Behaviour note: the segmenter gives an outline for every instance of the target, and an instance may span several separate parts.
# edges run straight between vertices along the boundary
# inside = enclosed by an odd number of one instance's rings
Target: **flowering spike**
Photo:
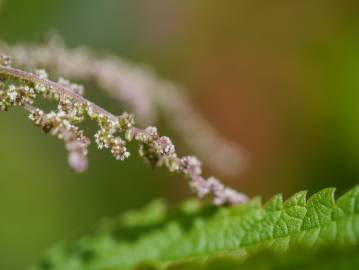
[[[113,56],[97,57],[92,51],[82,47],[71,49],[66,47],[62,39],[55,34],[43,45],[27,44],[23,45],[9,46],[4,42],[0,42],[0,49],[12,55],[13,61],[22,67],[32,69],[40,66],[49,68],[68,78],[85,81],[92,81],[98,84],[99,88],[107,92],[122,105],[134,112],[138,121],[142,124],[153,123],[160,118],[157,116],[161,113],[168,126],[178,133],[179,137],[205,161],[211,167],[221,173],[232,176],[237,174],[246,164],[245,156],[236,144],[227,141],[202,117],[191,103],[181,86],[160,78],[150,68],[132,64],[125,60]],[[64,78],[58,82],[68,84]],[[90,112],[92,120],[97,117]],[[131,132],[127,135],[133,139]]]
[[[34,73],[30,73],[4,65],[4,59],[0,68],[0,110],[4,111],[13,106],[23,106],[29,113],[29,118],[46,133],[57,137],[65,142],[65,146],[68,152],[68,161],[71,168],[77,172],[83,172],[87,166],[87,148],[90,142],[81,129],[75,125],[80,123],[87,117],[96,120],[99,126],[99,130],[95,135],[95,141],[100,149],[109,149],[116,159],[121,160],[128,158],[130,154],[127,150],[126,141],[119,136],[124,134],[127,141],[134,140],[138,142],[140,155],[154,166],[165,166],[171,171],[183,175],[188,179],[193,190],[200,198],[211,195],[215,205],[241,203],[248,198],[244,195],[224,186],[218,179],[211,177],[207,180],[202,177],[201,163],[197,158],[190,156],[180,158],[177,155],[175,147],[170,138],[166,136],[160,136],[156,128],[151,126],[144,129],[137,128],[132,115],[125,113],[117,117],[86,99],[75,89],[74,85],[63,79],[56,83],[49,80],[46,71],[38,70]],[[38,96],[58,102],[57,110],[46,113],[32,105],[34,99]]]

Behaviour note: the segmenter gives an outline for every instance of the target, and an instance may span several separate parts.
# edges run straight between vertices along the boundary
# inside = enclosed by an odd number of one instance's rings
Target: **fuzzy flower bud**
[[[88,164],[88,160],[86,156],[87,154],[87,147],[88,143],[87,141],[75,140],[76,141],[71,141],[66,144],[66,147],[69,152],[68,153],[68,161],[69,165],[74,171],[79,173],[84,172],[87,168]]]
[[[8,55],[2,54],[0,54],[0,66],[9,67],[11,66],[11,59]]]
[[[48,73],[43,69],[37,69],[35,72],[36,75],[41,79],[48,79]]]
[[[169,156],[174,154],[175,152],[175,147],[172,142],[170,138],[166,136],[162,136],[154,142],[156,148],[161,155],[165,156]]]
[[[181,165],[183,172],[187,175],[191,174],[200,175],[202,174],[202,165],[201,163],[196,157],[192,156],[188,156],[181,158]]]
[[[135,122],[134,120],[134,116],[131,114],[126,113],[128,112],[124,112],[120,117],[119,115],[118,123],[118,127],[122,132],[122,130],[126,130],[134,126]]]

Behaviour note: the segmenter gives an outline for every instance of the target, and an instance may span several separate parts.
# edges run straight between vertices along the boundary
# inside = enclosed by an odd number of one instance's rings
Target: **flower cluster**
[[[0,63],[0,107],[3,112],[11,106],[20,105],[29,112],[29,118],[46,133],[57,137],[65,142],[70,166],[77,172],[81,172],[87,168],[87,148],[91,141],[84,134],[84,132],[77,125],[88,118],[97,122],[99,129],[94,136],[99,149],[109,149],[116,159],[121,160],[128,158],[130,154],[126,147],[126,141],[138,141],[140,155],[153,166],[165,166],[171,171],[182,175],[188,179],[194,192],[201,198],[208,195],[212,196],[214,204],[234,204],[246,201],[247,197],[243,194],[226,187],[218,180],[212,177],[205,179],[202,175],[201,162],[194,156],[178,157],[175,147],[170,138],[166,136],[160,136],[156,128],[151,126],[144,129],[136,128],[133,115],[125,113],[117,117],[91,102],[82,96],[83,87],[72,83],[64,79],[54,82],[48,79],[47,71],[39,70],[33,73],[10,67],[10,59],[2,55]],[[46,113],[32,104],[36,96],[58,102],[57,110]]]
[[[1,81],[0,82],[0,111],[7,111],[11,106],[28,104],[32,104],[36,96],[34,89],[26,85],[20,85],[18,86],[14,84],[7,84]]]
[[[68,151],[68,161],[71,168],[77,172],[83,172],[87,167],[87,148],[90,143],[90,141],[79,128],[71,123],[70,119],[65,112],[60,110],[56,112],[45,113],[41,110],[33,107],[27,106],[27,108],[30,112],[29,117],[36,125],[42,128],[44,132],[58,137],[59,139],[64,140],[66,148]]]
[[[98,115],[98,121],[100,128],[98,132],[95,135],[96,142],[100,150],[104,148],[111,149],[111,152],[117,160],[124,160],[130,156],[130,154],[127,150],[125,141],[119,136],[115,134],[121,131],[132,127],[132,122],[127,122],[128,116],[126,112],[125,114],[121,116],[115,121],[111,120],[107,117],[103,115]]]
[[[236,144],[231,143],[226,140],[203,118],[191,104],[189,98],[185,95],[186,91],[176,84],[159,78],[150,68],[140,65],[135,65],[113,56],[97,57],[89,50],[81,47],[72,49],[66,48],[61,38],[55,35],[48,38],[46,44],[37,46],[27,45],[10,46],[0,42],[0,50],[4,51],[13,57],[14,62],[24,68],[33,69],[39,67],[46,67],[59,76],[63,76],[72,79],[96,82],[102,90],[106,91],[123,105],[136,114],[139,124],[153,123],[160,112],[164,121],[178,134],[180,138],[204,160],[206,164],[216,171],[224,175],[236,175],[245,165],[245,156]],[[83,87],[77,87],[61,77],[58,82],[79,94],[83,95]]]

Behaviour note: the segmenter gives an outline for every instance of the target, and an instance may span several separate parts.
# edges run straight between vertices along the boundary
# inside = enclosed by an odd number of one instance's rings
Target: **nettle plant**
[[[63,73],[67,77],[94,80],[119,100],[128,104],[140,117],[140,122],[145,122],[152,111],[151,106],[155,103],[176,118],[181,113],[188,116],[194,112],[172,84],[161,82],[141,69],[135,69],[114,58],[95,58],[84,48],[69,50],[60,43],[51,42],[44,46],[10,46],[0,43],[0,49],[10,55],[21,69],[12,66],[10,57],[4,54],[0,55],[0,111],[7,111],[13,106],[22,106],[29,114],[29,119],[46,133],[65,141],[70,168],[79,173],[87,168],[87,149],[91,141],[79,126],[87,118],[99,124],[94,139],[99,149],[108,149],[117,160],[126,160],[130,155],[125,143],[135,140],[139,146],[139,153],[151,166],[164,166],[172,172],[182,175],[188,180],[191,188],[199,198],[211,197],[213,203],[192,199],[172,209],[161,201],[157,201],[139,211],[131,211],[112,221],[106,221],[93,233],[75,242],[55,246],[33,270],[108,270],[139,269],[359,269],[359,186],[355,187],[335,202],[333,189],[325,189],[307,199],[306,192],[299,192],[284,202],[279,194],[263,205],[258,198],[250,199],[245,195],[225,186],[215,177],[203,178],[201,163],[195,156],[179,157],[170,138],[159,134],[156,127],[139,128],[135,124],[134,116],[126,112],[116,116],[83,97],[84,87],[61,77],[55,82],[49,79],[48,73],[43,69],[35,69],[39,66],[46,67],[55,74]],[[215,140],[225,150],[219,155],[224,165],[226,158],[236,162],[228,162],[228,171],[238,166],[239,154],[231,149],[231,145],[220,138],[202,118],[195,116],[187,125],[180,121],[181,131],[184,136],[197,124],[208,132],[200,145],[212,147]],[[36,98],[57,102],[56,110],[46,112],[35,105]],[[142,98],[150,92],[157,97],[148,103]],[[179,102],[170,106],[167,101],[172,97]],[[199,136],[187,136],[200,142]],[[154,90],[157,85],[162,90]],[[35,72],[24,71],[29,69]]]

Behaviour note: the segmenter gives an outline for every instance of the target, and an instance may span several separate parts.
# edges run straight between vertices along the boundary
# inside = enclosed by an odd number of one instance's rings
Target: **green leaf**
[[[243,260],[250,255],[265,249],[277,252],[282,252],[299,245],[309,248],[331,244],[337,247],[346,247],[358,244],[359,240],[359,187],[358,185],[335,202],[334,197],[334,189],[325,189],[315,194],[306,201],[306,192],[299,192],[284,202],[281,195],[276,195],[262,207],[259,199],[254,199],[245,204],[234,207],[216,207],[208,205],[202,205],[198,201],[192,200],[174,209],[170,209],[162,202],[158,201],[147,207],[143,211],[127,213],[117,220],[104,222],[100,228],[92,234],[73,243],[56,247],[49,254],[35,269],[48,270],[121,270],[132,269],[141,263],[150,263],[159,268],[186,261],[201,261],[213,258],[233,256],[238,260]]]
[[[170,265],[164,268],[160,268],[150,265],[143,264],[136,268],[136,270],[231,270],[235,269],[246,270],[328,270],[355,270],[359,269],[359,246],[349,247],[344,248],[336,246],[326,246],[319,248],[313,248],[309,249],[305,248],[297,248],[291,249],[284,254],[272,251],[273,250],[265,250],[253,255],[247,259],[241,257],[229,256],[223,256],[207,260],[198,260],[176,263]]]

